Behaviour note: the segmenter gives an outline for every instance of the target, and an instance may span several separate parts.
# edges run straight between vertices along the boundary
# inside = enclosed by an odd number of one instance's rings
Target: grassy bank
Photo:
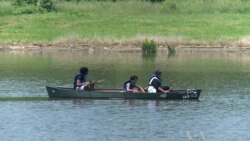
[[[24,15],[18,15],[14,14],[15,8],[12,7],[9,1],[0,1],[0,40],[1,44],[9,44],[50,43],[61,44],[79,43],[94,44],[98,45],[103,44],[108,45],[119,44],[128,45],[140,43],[143,39],[147,38],[155,40],[158,44],[193,45],[207,45],[250,46],[250,1],[248,0],[178,0],[152,4],[153,3],[142,1],[129,1],[107,2],[91,2],[81,1],[81,3],[57,1],[58,12],[46,13],[41,14],[39,13]]]

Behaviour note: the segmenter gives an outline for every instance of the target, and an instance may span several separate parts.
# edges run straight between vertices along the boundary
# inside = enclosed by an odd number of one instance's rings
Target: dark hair
[[[154,75],[158,76],[162,73],[161,72],[159,69],[155,71],[154,74]]]
[[[88,68],[87,67],[83,67],[81,68],[80,69],[80,73],[87,75],[88,73]]]
[[[133,74],[130,78],[130,80],[138,80],[138,76],[134,75]]]

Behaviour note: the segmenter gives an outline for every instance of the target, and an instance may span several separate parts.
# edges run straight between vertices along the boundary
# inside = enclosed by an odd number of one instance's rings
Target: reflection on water
[[[50,99],[47,97],[0,97],[0,102],[4,102],[13,101],[11,102],[16,101],[47,101]]]
[[[53,140],[68,141],[73,139],[74,141],[91,140],[128,141],[126,140],[139,141],[143,140],[148,141],[156,140],[158,141],[173,140],[178,141],[195,140],[207,140],[211,141],[218,140],[236,141],[234,140],[248,141],[250,137],[248,133],[250,130],[250,125],[248,121],[250,104],[250,99],[249,95],[250,91],[250,61],[250,55],[249,51],[226,52],[216,51],[207,52],[190,50],[179,50],[174,56],[169,57],[166,50],[159,50],[157,56],[151,57],[142,56],[139,52],[135,53],[127,52],[103,52],[86,53],[82,51],[36,52],[0,52],[0,119],[1,123],[0,128],[0,132],[1,140],[12,140],[17,141],[21,140],[30,141],[36,140],[41,141]],[[121,88],[124,82],[128,79],[131,74],[137,74],[139,77],[139,85],[146,86],[149,77],[154,70],[158,68],[162,70],[164,83],[169,85],[177,89],[196,88],[202,88],[201,96],[199,101],[179,100],[180,101],[138,100],[84,100],[78,99],[58,100],[48,99],[45,87],[47,85],[72,87],[72,78],[81,66],[88,66],[90,70],[88,78],[97,80],[101,79],[105,79],[106,81],[97,85],[98,88]]]

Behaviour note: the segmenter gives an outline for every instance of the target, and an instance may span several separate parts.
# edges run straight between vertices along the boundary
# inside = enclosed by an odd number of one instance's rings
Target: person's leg
[[[159,91],[157,90],[152,86],[149,86],[148,89],[148,93],[155,93]]]
[[[76,87],[76,91],[83,91],[85,87],[83,86],[85,85],[78,87]]]

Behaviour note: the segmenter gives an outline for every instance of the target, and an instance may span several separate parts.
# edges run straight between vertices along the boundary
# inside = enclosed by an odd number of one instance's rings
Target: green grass
[[[159,4],[151,4],[150,2],[138,1],[101,2],[91,2],[81,1],[77,6],[76,2],[56,2],[59,9],[57,13],[51,13],[23,15],[15,15],[13,11],[15,10],[8,1],[0,1],[0,43],[62,43],[103,42],[133,42],[140,41],[146,38],[153,39],[158,42],[162,43],[189,44],[189,42],[202,43],[222,43],[226,44],[246,38],[250,35],[250,1],[246,0],[222,0],[218,1],[214,0],[167,0],[167,2]],[[171,5],[175,5],[175,9],[170,9]]]

